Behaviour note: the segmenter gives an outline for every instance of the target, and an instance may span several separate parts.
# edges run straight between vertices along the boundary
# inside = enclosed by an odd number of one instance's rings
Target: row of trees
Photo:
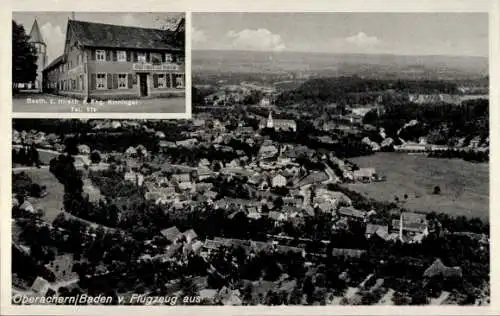
[[[428,142],[436,144],[448,144],[448,140],[460,138],[471,138],[471,135],[480,135],[483,140],[489,135],[489,103],[487,99],[477,99],[462,102],[460,105],[442,104],[386,104],[384,113],[379,117],[375,109],[369,112],[364,118],[364,123],[373,125],[377,127],[383,127],[389,137],[397,138],[398,136],[408,141],[417,141],[420,136],[428,137]],[[396,133],[407,123],[413,119],[418,121],[418,124],[402,129],[399,135]]]
[[[433,158],[444,158],[448,159],[453,158],[458,158],[462,159],[466,161],[475,162],[489,162],[489,151],[483,151],[451,150],[447,150],[445,151],[436,151],[429,153],[428,157]]]
[[[38,198],[42,197],[45,193],[46,187],[37,183],[34,183],[30,176],[24,172],[18,173],[13,173],[12,178],[12,192],[18,195],[29,196]]]
[[[41,164],[38,151],[34,145],[29,145],[31,146],[24,146],[18,149],[13,148],[12,153],[12,163],[15,164],[19,164],[25,166],[34,166],[34,165],[38,167]]]
[[[298,88],[290,91],[286,91],[278,96],[277,103],[282,105],[298,103],[314,104],[321,103],[341,103],[352,104],[361,101],[369,104],[375,102],[380,94],[372,94],[376,92],[382,93],[389,90],[407,93],[457,93],[457,88],[456,84],[450,82],[433,80],[389,80],[367,79],[354,76],[352,77],[320,78],[311,79],[305,82]],[[360,100],[360,94],[364,94],[364,100]]]

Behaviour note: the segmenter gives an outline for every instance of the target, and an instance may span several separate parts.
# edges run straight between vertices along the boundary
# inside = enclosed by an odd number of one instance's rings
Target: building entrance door
[[[147,74],[139,74],[140,95],[142,97],[146,96],[148,95],[147,78]]]

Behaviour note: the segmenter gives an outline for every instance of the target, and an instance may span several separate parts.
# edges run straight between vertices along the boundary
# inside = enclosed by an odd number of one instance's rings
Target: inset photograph
[[[12,23],[12,91],[14,113],[95,113],[99,114],[110,113],[186,113],[185,88],[185,13],[152,13],[134,12],[130,13],[90,12],[14,12]]]

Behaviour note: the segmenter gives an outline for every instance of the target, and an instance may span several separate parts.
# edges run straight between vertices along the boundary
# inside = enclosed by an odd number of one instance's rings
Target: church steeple
[[[30,38],[29,40],[33,47],[36,53],[37,58],[36,62],[37,68],[37,74],[36,78],[30,87],[40,91],[41,91],[43,87],[43,76],[42,72],[46,65],[47,59],[46,44],[43,38],[38,25],[37,19],[35,18],[33,25],[30,32]]]
[[[42,36],[36,19],[35,19],[32,27],[30,33],[30,42],[35,43],[37,43],[45,45],[45,43]]]
[[[269,114],[267,121],[267,128],[273,128],[274,125],[272,115],[272,111],[270,111]]]

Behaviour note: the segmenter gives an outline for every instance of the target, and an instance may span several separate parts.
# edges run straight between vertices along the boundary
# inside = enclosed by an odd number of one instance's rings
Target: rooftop
[[[150,49],[159,50],[163,49],[176,50],[184,49],[176,45],[173,39],[175,32],[167,30],[116,25],[73,20],[68,20],[68,32],[72,32],[75,37],[77,38],[81,45],[89,47],[99,47],[139,49]]]

